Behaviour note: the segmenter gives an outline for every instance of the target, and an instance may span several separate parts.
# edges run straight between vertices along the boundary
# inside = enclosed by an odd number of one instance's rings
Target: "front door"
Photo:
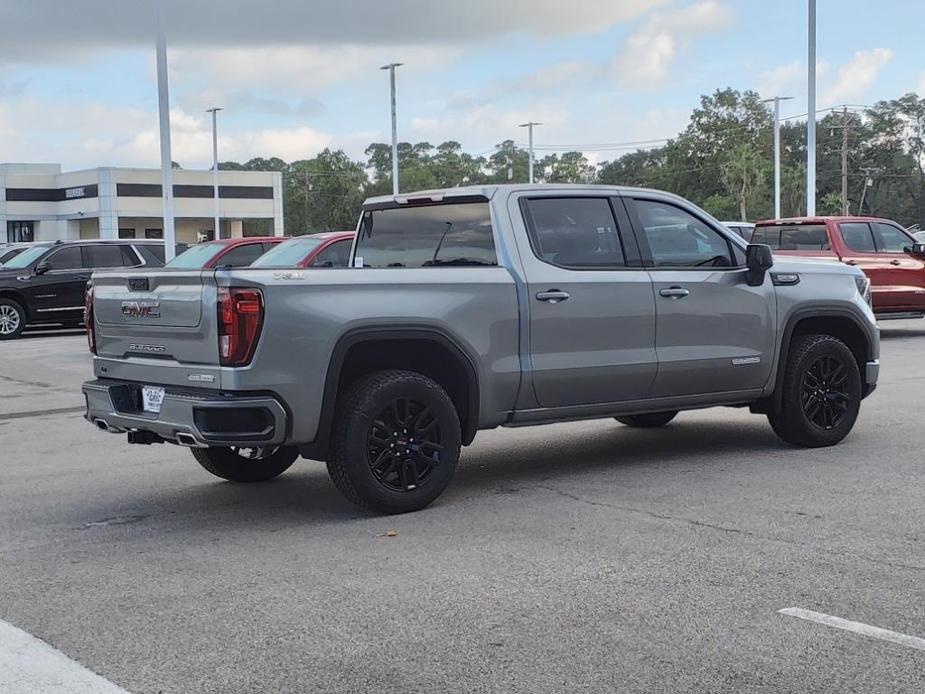
[[[658,373],[652,391],[653,398],[707,394],[762,389],[770,376],[775,348],[776,302],[770,276],[759,288],[747,285],[743,250],[727,236],[728,232],[700,217],[696,208],[686,209],[673,201],[641,196],[626,200],[644,258],[652,278],[656,305]]]
[[[44,257],[39,266],[43,268],[44,272],[33,277],[31,282],[33,301],[36,313],[36,320],[54,322],[61,320],[75,320],[81,317],[84,305],[84,296],[86,285],[91,273],[84,259],[81,246],[75,245],[63,245]]]
[[[925,309],[925,263],[922,258],[913,256],[908,253],[915,241],[911,236],[898,226],[887,222],[873,221],[871,226],[880,263],[878,282],[880,289],[879,303],[881,307],[896,311],[909,310],[920,311]]]
[[[519,234],[518,241],[528,280],[529,331],[529,352],[535,397],[542,408],[555,408],[643,399],[649,396],[656,369],[655,348],[655,309],[651,281],[641,262],[620,200],[604,196],[568,195],[564,192],[558,196],[532,196],[519,199],[520,210],[511,209],[516,219],[522,212],[527,228],[529,243]]]

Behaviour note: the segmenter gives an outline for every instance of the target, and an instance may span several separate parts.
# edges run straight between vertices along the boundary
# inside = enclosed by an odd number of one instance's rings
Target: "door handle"
[[[555,289],[550,289],[550,290],[538,292],[536,295],[537,300],[543,301],[553,304],[570,299],[570,294],[566,292]]]
[[[894,259],[890,261],[890,265],[897,266],[898,266],[902,263],[899,260],[895,259]]]
[[[847,265],[855,266],[857,265],[857,261],[853,260],[848,260],[846,261],[845,261]]]
[[[686,297],[690,294],[689,290],[676,286],[659,290],[660,296],[674,299],[678,299]]]

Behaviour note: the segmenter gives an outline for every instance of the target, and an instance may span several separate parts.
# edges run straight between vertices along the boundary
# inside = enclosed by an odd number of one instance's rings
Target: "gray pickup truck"
[[[369,199],[363,207],[349,269],[301,270],[286,268],[106,271],[94,273],[87,318],[96,379],[84,384],[88,420],[104,431],[125,434],[132,444],[172,443],[187,447],[206,470],[224,479],[253,483],[281,475],[299,456],[325,461],[336,487],[352,502],[390,514],[420,509],[438,497],[451,481],[462,446],[472,442],[478,430],[607,417],[633,427],[665,426],[679,411],[714,406],[747,407],[768,417],[775,432],[789,444],[806,447],[835,445],[849,433],[878,376],[879,337],[871,307],[868,281],[858,269],[832,262],[774,258],[767,246],[749,245],[699,208],[674,195],[652,190],[597,186],[505,185],[451,189]]]

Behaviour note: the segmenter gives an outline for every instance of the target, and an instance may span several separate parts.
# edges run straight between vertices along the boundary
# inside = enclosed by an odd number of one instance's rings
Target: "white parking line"
[[[0,619],[0,692],[22,694],[129,694],[128,692],[89,670],[43,641],[5,622]]]
[[[779,613],[818,623],[828,626],[853,632],[869,637],[887,641],[918,650],[925,651],[925,639],[833,616],[809,610],[798,608],[783,608]]]

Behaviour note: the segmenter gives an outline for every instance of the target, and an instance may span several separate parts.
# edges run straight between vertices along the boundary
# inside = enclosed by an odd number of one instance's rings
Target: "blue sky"
[[[221,105],[221,158],[243,160],[260,154],[291,160],[311,156],[324,146],[341,147],[357,158],[369,142],[388,138],[388,80],[378,65],[394,60],[407,63],[399,71],[399,133],[402,140],[439,142],[456,138],[469,152],[486,152],[503,139],[525,139],[517,124],[531,119],[544,122],[535,135],[538,145],[584,148],[597,160],[611,159],[626,150],[589,146],[671,137],[682,128],[701,94],[725,86],[796,96],[783,108],[785,115],[805,112],[806,0],[572,0],[509,0],[507,5],[473,0],[446,5],[415,0],[318,2],[225,0],[226,13],[215,20],[215,3],[164,0],[168,25],[174,158],[187,168],[208,167],[210,158],[209,105]],[[0,0],[0,161],[59,161],[69,168],[109,165],[157,166],[156,94],[150,10],[138,0],[84,0],[79,16],[60,12],[60,3],[37,0],[20,7],[17,0]],[[819,107],[868,103],[914,91],[925,94],[925,65],[919,32],[925,21],[925,3],[899,0],[818,0]]]

